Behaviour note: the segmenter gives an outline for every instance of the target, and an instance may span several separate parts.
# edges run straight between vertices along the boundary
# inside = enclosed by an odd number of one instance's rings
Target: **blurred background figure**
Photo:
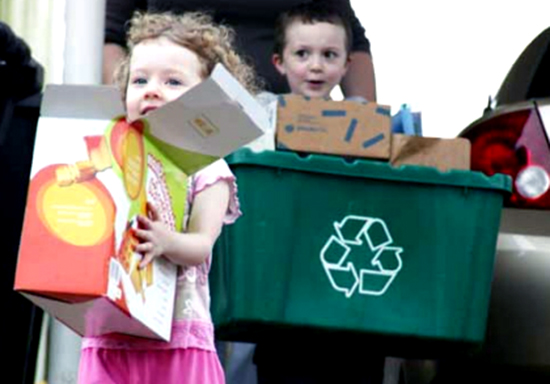
[[[3,373],[13,383],[35,384],[44,383],[75,384],[80,353],[80,337],[59,322],[52,319],[20,294],[13,291],[13,284],[31,164],[36,126],[39,114],[43,84],[54,83],[79,84],[101,84],[101,54],[105,8],[105,0],[95,0],[91,2],[79,2],[60,0],[1,0],[0,5],[0,19],[3,23],[0,35],[0,74],[3,85],[0,90],[2,100],[10,100],[7,108],[1,106],[4,134],[0,146],[0,178],[10,181],[0,190],[0,200],[6,204],[0,213],[5,230],[1,239],[7,242],[7,254],[2,259],[2,269],[6,274],[0,287],[0,298],[8,298],[9,316],[2,316],[3,333],[0,345],[10,346],[7,360],[3,359],[3,366],[10,374]],[[11,122],[5,115],[11,113]],[[32,58],[28,47],[32,47]]]
[[[271,61],[273,49],[275,20],[280,13],[297,4],[311,2],[332,5],[340,9],[347,15],[353,31],[352,52],[348,72],[341,85],[344,96],[361,96],[372,101],[376,100],[375,82],[373,64],[370,52],[370,44],[365,35],[365,30],[356,16],[348,0],[234,0],[230,1],[208,0],[183,1],[139,0],[107,0],[104,56],[103,65],[103,83],[112,83],[112,74],[117,62],[125,55],[124,41],[125,37],[125,24],[135,10],[168,11],[177,13],[200,10],[211,13],[215,21],[227,24],[235,29],[237,46],[242,54],[250,59],[258,74],[265,82],[266,90],[275,93],[287,93],[289,90],[285,80],[277,73]]]
[[[18,383],[29,382],[33,379],[42,312],[20,294],[13,291],[14,274],[25,202],[32,151],[44,74],[43,67],[32,57],[30,47],[4,22],[0,22],[0,116],[0,179],[6,181],[0,191],[0,200],[4,203],[0,213],[0,220],[3,224],[2,239],[3,251],[0,263],[2,274],[0,281],[0,299],[7,310],[0,320],[1,327],[4,331],[0,337],[0,343],[8,352],[2,360],[5,376]]]

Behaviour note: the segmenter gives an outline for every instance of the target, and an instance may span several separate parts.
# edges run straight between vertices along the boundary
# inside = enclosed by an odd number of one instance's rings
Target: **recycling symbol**
[[[378,296],[383,295],[392,284],[402,267],[401,254],[404,248],[392,246],[393,240],[384,221],[376,218],[348,215],[340,222],[334,222],[335,234],[331,235],[321,250],[320,258],[325,271],[332,286],[336,291],[344,293],[348,299],[357,291],[360,294]]]

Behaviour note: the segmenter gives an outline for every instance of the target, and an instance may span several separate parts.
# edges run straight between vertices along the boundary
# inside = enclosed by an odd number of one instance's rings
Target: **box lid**
[[[230,165],[254,165],[273,168],[280,168],[300,171],[339,175],[352,177],[376,179],[392,181],[417,183],[499,190],[503,192],[510,192],[512,188],[512,181],[509,176],[502,174],[497,174],[490,177],[478,171],[454,170],[443,172],[431,167],[407,165],[396,168],[385,162],[362,159],[348,160],[338,156],[332,156],[313,154],[303,156],[290,152],[266,151],[258,153],[253,152],[246,147],[225,158]]]
[[[241,85],[223,65],[217,64],[209,77],[176,99],[169,102],[141,118],[145,123],[144,135],[149,141],[176,165],[189,175],[219,158],[225,156],[262,135],[270,125],[268,114],[249,92]],[[101,129],[111,121],[117,119],[125,113],[119,90],[113,86],[50,84],[45,89],[40,112],[42,121],[52,121],[52,126],[56,126],[56,119],[75,119],[74,126],[80,126],[84,124],[98,124]]]

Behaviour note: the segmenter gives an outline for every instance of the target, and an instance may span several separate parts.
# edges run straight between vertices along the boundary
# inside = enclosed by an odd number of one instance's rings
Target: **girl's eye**
[[[307,57],[308,53],[308,51],[304,49],[302,49],[295,51],[294,55],[300,58],[304,58]]]
[[[167,84],[171,86],[179,86],[183,84],[180,80],[173,78],[167,80]]]
[[[132,79],[131,83],[137,85],[143,85],[147,83],[147,80],[143,77],[137,77],[133,79]]]
[[[324,54],[325,58],[329,59],[333,59],[338,57],[338,54],[336,52],[332,51],[326,51]]]

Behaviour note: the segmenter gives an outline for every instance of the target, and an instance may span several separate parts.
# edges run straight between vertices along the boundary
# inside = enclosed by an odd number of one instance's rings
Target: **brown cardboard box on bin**
[[[392,137],[390,162],[393,166],[408,165],[418,165],[435,167],[441,171],[445,171],[453,169],[462,170],[470,170],[470,152],[471,146],[469,140],[462,138],[458,138],[448,139],[416,136],[412,136],[401,134],[393,134]]]
[[[279,97],[276,121],[276,133],[277,149],[305,152],[342,155],[366,158],[383,159],[388,159],[390,154],[391,126],[390,107],[373,103],[361,103],[353,101],[336,101],[321,99],[312,99],[297,95],[285,95]]]

